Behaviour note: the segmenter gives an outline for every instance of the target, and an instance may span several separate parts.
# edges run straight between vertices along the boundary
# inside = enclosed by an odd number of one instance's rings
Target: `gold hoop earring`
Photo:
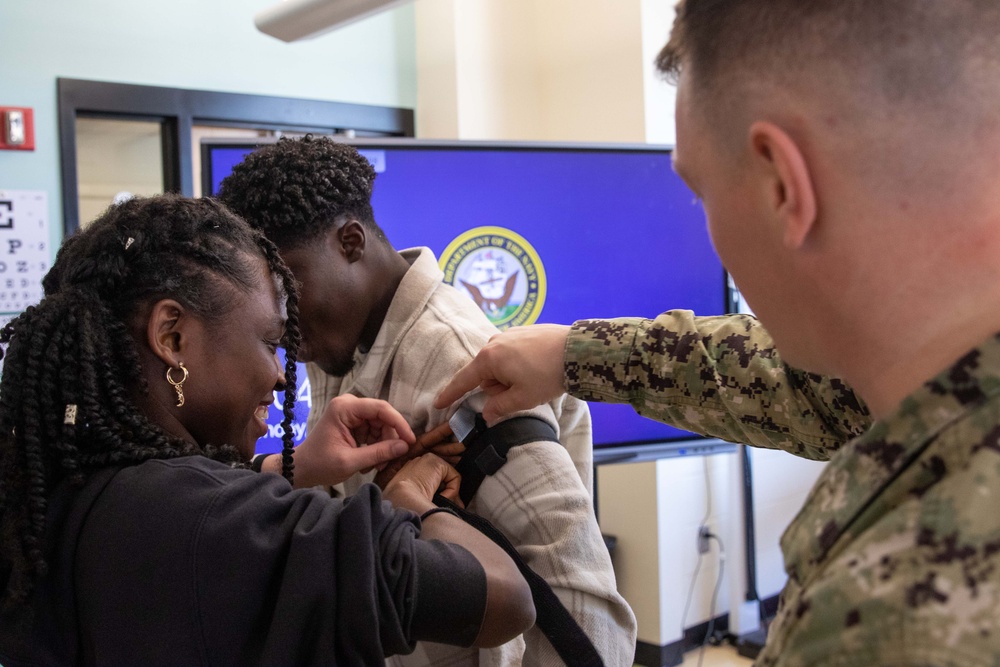
[[[177,407],[183,406],[185,402],[185,398],[183,392],[183,384],[188,378],[189,373],[182,362],[179,362],[179,367],[182,372],[182,378],[179,380],[174,380],[171,376],[172,368],[168,367],[166,374],[166,378],[169,384],[173,386],[177,394]]]

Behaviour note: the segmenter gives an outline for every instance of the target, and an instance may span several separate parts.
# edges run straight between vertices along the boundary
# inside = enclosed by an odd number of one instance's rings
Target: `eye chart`
[[[11,190],[0,190],[0,313],[19,313],[42,298],[42,278],[48,270],[50,261],[47,193],[43,191]],[[3,320],[9,319],[0,315]]]

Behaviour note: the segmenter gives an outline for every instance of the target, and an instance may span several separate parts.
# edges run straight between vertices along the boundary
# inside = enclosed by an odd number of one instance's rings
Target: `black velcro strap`
[[[548,640],[565,664],[572,667],[604,667],[603,661],[592,642],[556,595],[549,584],[526,564],[509,540],[487,520],[463,509],[441,495],[435,495],[434,502],[437,506],[450,508],[467,523],[478,530],[502,548],[512,559],[529,585],[536,611],[536,625]]]
[[[476,414],[476,426],[463,441],[466,449],[456,467],[461,476],[460,497],[465,505],[469,504],[487,475],[492,475],[506,463],[507,455],[511,448],[528,443],[540,441],[549,441],[558,442],[555,430],[549,423],[541,419],[529,416],[515,417],[499,423],[492,427],[488,427],[480,414]]]
[[[268,455],[269,454],[256,454],[251,460],[250,467],[253,472],[261,473],[263,464]]]

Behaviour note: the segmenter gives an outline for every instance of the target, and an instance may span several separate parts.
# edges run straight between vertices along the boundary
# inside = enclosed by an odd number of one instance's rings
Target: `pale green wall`
[[[306,42],[286,44],[256,31],[252,14],[277,0],[173,0],[156,3],[145,0],[0,0],[0,106],[23,106],[35,108],[36,148],[34,152],[0,151],[0,189],[39,189],[48,192],[54,245],[61,239],[61,197],[59,174],[56,77],[65,77],[150,85],[306,98],[414,108],[416,99],[415,36],[412,5],[403,7]]]

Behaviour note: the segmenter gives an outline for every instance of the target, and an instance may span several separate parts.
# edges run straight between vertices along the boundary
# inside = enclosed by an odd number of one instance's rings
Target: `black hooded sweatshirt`
[[[91,476],[82,489],[59,488],[49,503],[46,550],[50,573],[38,581],[28,607],[5,609],[0,617],[0,663],[5,667],[36,665],[380,665],[386,655],[411,652],[417,639],[471,645],[486,611],[486,576],[480,564],[463,547],[418,539],[419,521],[410,511],[394,510],[371,484],[344,502],[317,490],[295,490],[279,475],[252,473],[196,456],[101,471]],[[6,590],[6,572],[0,563],[0,590]]]

